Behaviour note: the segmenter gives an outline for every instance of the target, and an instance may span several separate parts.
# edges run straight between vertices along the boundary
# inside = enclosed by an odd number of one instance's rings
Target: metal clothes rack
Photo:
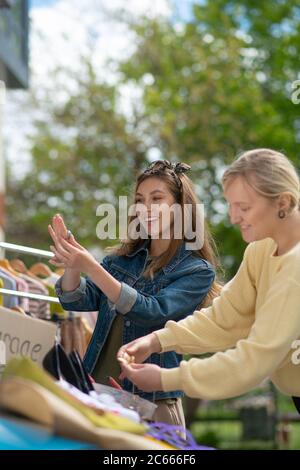
[[[53,303],[59,303],[59,299],[55,297],[40,294],[36,294],[27,292],[18,291],[1,288],[0,289],[0,294],[8,295],[12,295],[18,297],[23,297],[36,300],[42,300],[47,301]]]
[[[9,251],[32,255],[49,259],[54,256],[52,252],[24,246],[12,244],[4,242],[0,242],[0,248]],[[41,300],[53,303],[59,303],[59,299],[57,297],[53,297],[45,295],[26,292],[12,290],[8,289],[0,288],[0,294],[9,295],[13,295],[19,297],[25,297],[30,299]]]
[[[49,259],[53,257],[55,255],[50,251],[42,250],[34,248],[4,242],[0,242],[0,248],[3,248],[4,250],[22,253],[25,254],[29,254]]]

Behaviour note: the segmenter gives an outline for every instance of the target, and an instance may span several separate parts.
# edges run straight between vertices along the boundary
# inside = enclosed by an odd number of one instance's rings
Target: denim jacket
[[[168,320],[179,321],[192,313],[202,301],[207,294],[213,282],[215,275],[213,268],[210,264],[186,248],[183,242],[169,263],[159,271],[155,273],[153,280],[142,277],[147,263],[149,242],[147,241],[131,255],[122,256],[110,255],[105,257],[101,264],[111,275],[121,282],[121,291],[120,296],[116,304],[112,304],[101,290],[88,278],[81,277],[80,285],[76,290],[64,293],[61,289],[61,278],[57,281],[56,292],[64,309],[74,311],[99,311],[98,317],[94,332],[84,358],[84,364],[91,375],[117,314],[124,316],[123,331],[123,345],[163,327]],[[171,368],[178,367],[183,357],[173,351],[160,354],[152,354],[146,362],[156,364],[163,368]],[[148,393],[138,390],[138,395],[149,400],[157,400],[182,396],[182,391]],[[133,384],[125,378],[122,385],[125,390],[133,391]]]

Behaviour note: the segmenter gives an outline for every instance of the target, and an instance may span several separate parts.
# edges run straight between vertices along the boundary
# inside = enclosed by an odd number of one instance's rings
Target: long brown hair
[[[185,205],[189,205],[192,209],[191,214],[191,226],[194,233],[196,229],[196,213],[199,202],[192,182],[185,172],[189,170],[189,166],[183,163],[173,164],[165,160],[159,160],[154,162],[143,172],[138,177],[135,186],[134,195],[136,195],[139,185],[148,178],[154,177],[162,179],[166,184],[176,203],[180,205],[183,214]],[[174,238],[174,234],[171,230],[171,241],[166,251],[151,261],[144,273],[144,277],[148,277],[153,278],[155,273],[157,272],[169,263],[181,245],[183,241],[187,241],[184,232],[184,227],[182,227],[182,239]],[[194,254],[209,262],[214,267],[217,272],[220,267],[218,258],[216,245],[205,221],[203,245],[200,249],[193,250]],[[120,245],[109,249],[109,252],[119,256],[130,255],[144,244],[145,240],[141,238],[132,239],[128,233],[127,239],[122,241]],[[219,282],[215,279],[210,290],[201,305],[201,307],[209,305],[213,299],[220,294],[221,286]],[[137,215],[132,215],[128,217],[128,228]]]

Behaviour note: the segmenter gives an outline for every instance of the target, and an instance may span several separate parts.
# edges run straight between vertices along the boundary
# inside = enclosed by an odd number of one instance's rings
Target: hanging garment
[[[51,275],[43,279],[42,281],[44,285],[48,290],[48,295],[54,297],[56,297],[55,284],[59,278],[59,277],[56,273],[52,272]],[[59,319],[63,319],[67,318],[67,313],[60,304],[52,303],[50,303],[50,311],[51,317],[52,319],[55,314]]]
[[[3,296],[4,295],[0,294],[0,305],[3,306],[3,300],[4,302]],[[0,288],[3,288],[4,286],[4,284],[1,278],[0,281]]]
[[[52,271],[51,276],[46,277],[44,280],[47,284],[55,286],[56,283],[60,276],[57,274],[53,272]]]
[[[20,278],[19,273],[16,272],[12,270],[8,270],[2,266],[0,267],[1,271],[3,272],[12,279],[15,283],[15,290],[23,292],[27,292],[29,291],[28,286],[24,280]],[[27,298],[16,297],[18,302],[10,307],[18,305],[21,306],[24,310],[29,308],[29,303]],[[0,260],[3,261],[8,261],[6,260]]]
[[[87,321],[93,332],[95,327],[96,326],[98,314],[100,312],[96,311],[84,311],[86,312],[77,311],[76,313],[78,314]]]
[[[41,300],[29,299],[29,312],[35,317],[41,319],[50,319],[50,309],[48,301]],[[29,292],[48,296],[49,294],[47,289],[40,281],[36,280],[25,274],[18,274],[22,279],[26,281],[29,287]]]
[[[10,290],[17,290],[17,284],[10,274],[10,273],[6,272],[1,267],[0,272],[0,277],[2,280],[4,284],[4,288]],[[9,295],[4,295],[3,298],[4,306],[8,308],[12,308],[18,305],[19,305],[18,298],[17,296]]]
[[[42,279],[44,279],[52,275],[52,271],[51,270],[47,264],[40,262],[38,262],[36,263],[30,267],[27,274],[32,274]]]
[[[82,358],[85,352],[85,346],[84,329],[82,324],[82,320],[80,316],[74,316],[71,311],[68,319],[61,321],[61,328],[60,332],[61,336],[61,343],[65,351],[69,354],[73,349],[77,350],[81,358]]]
[[[82,323],[84,335],[84,343],[85,352],[91,339],[92,338],[93,330],[90,326],[87,320],[81,316]]]
[[[60,319],[66,319],[68,314],[67,313],[63,308],[60,303],[50,303],[50,311],[51,317],[52,319],[55,314]],[[56,297],[56,292],[54,286],[55,285],[50,285],[46,283],[45,282],[45,286],[48,290],[48,295],[54,297]]]
[[[12,310],[15,312],[23,314],[21,315],[26,315],[26,313],[23,308],[19,306],[16,306],[11,309]]]
[[[20,275],[16,276],[17,288],[18,291],[23,292],[29,292],[29,287],[27,282],[23,279],[18,276]],[[24,297],[19,297],[19,306],[25,310],[25,311],[29,311],[29,299]]]

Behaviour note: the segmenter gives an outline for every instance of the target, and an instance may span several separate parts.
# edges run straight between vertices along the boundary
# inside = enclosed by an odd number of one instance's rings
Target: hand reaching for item
[[[59,214],[53,217],[52,224],[48,226],[49,233],[54,243],[54,246],[50,246],[51,251],[56,255],[49,261],[53,266],[72,269],[88,274],[91,267],[98,263],[97,262],[88,251],[77,242],[72,234],[68,231],[62,218]]]
[[[142,364],[152,353],[161,351],[161,346],[157,336],[153,333],[137,339],[126,345],[122,346],[118,352],[117,357],[122,371],[119,377],[120,380],[127,378],[141,390],[147,392],[162,391],[161,372],[161,368],[154,364]]]
[[[161,368],[154,364],[143,364],[127,363],[124,359],[120,358],[119,361],[121,366],[122,372],[120,378],[124,379],[126,377],[133,383],[141,390],[147,392],[162,391],[161,372]]]
[[[117,358],[121,364],[129,364],[133,363],[139,364],[144,362],[151,354],[155,352],[159,353],[161,350],[161,346],[159,342],[158,337],[153,333],[145,336],[137,339],[127,344],[122,346],[119,350],[117,354]],[[120,374],[120,379],[124,379],[123,373]]]

